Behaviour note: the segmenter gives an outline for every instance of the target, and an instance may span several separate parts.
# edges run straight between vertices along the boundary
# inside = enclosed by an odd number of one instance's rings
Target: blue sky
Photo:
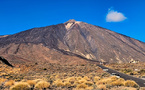
[[[70,19],[74,19],[78,21],[81,21],[106,28],[111,30],[131,37],[142,41],[145,42],[145,0],[0,0],[0,35],[5,35],[17,33],[22,31],[36,27],[42,27],[50,25],[53,25],[66,22]],[[109,19],[107,19],[107,14],[110,14]]]

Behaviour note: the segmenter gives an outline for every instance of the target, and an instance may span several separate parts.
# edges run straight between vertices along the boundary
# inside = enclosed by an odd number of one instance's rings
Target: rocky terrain
[[[74,20],[70,20],[66,22],[61,24],[48,26],[45,27],[35,28],[11,35],[4,37],[0,37],[0,56],[2,56],[7,59],[10,63],[27,63],[36,62],[41,63],[39,62],[60,63],[66,63],[70,64],[79,63],[87,63],[90,61],[102,62],[115,63],[123,63],[128,62],[133,59],[133,60],[137,60],[141,62],[144,61],[145,55],[145,43],[126,36],[109,30],[101,27]]]
[[[7,37],[9,35],[0,35],[0,38]]]

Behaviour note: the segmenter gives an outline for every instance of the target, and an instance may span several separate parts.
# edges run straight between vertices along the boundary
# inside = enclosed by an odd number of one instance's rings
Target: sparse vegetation
[[[94,64],[95,65],[90,64],[84,65],[68,65],[50,64],[44,64],[44,66],[39,66],[39,64],[35,65],[34,63],[34,65],[30,65],[24,66],[23,65],[13,68],[7,67],[9,68],[1,68],[1,72],[5,73],[5,75],[3,74],[1,79],[0,77],[0,82],[4,84],[0,87],[1,89],[20,90],[41,90],[48,89],[55,90],[59,89],[66,90],[85,90],[93,90],[91,89],[98,90],[110,90],[113,88],[125,87],[129,87],[138,88],[138,86],[135,82],[131,81],[125,81],[125,80],[121,78],[117,78],[116,76],[111,76],[106,72],[105,72],[100,68]],[[47,67],[47,69],[45,70],[43,69]],[[6,69],[10,69],[12,71],[10,71]],[[20,72],[16,74],[14,72]],[[6,70],[7,72],[4,71]]]
[[[100,90],[106,90],[106,86],[104,85],[99,85],[96,87]]]
[[[5,87],[9,87],[13,85],[14,85],[15,81],[14,80],[10,80],[6,82],[5,83]]]
[[[113,64],[107,64],[106,66],[110,68],[114,69],[118,71],[126,74],[131,75],[138,78],[142,78],[142,76],[145,76],[145,63],[141,62],[139,63],[130,63],[124,64],[126,63],[120,64],[115,64],[117,63]]]
[[[125,79],[124,81],[122,80],[115,80],[117,81],[113,81],[111,84],[111,86],[123,86],[124,84]]]
[[[49,88],[50,84],[50,83],[45,81],[42,81],[38,82],[35,86],[35,88],[39,90],[42,89],[43,90],[44,88],[44,90],[48,88]]]
[[[77,89],[86,89],[88,86],[84,83],[80,83],[82,84],[78,84],[76,88]]]
[[[135,87],[136,88],[140,86],[136,83],[137,82],[130,80],[128,80],[124,82],[124,85],[128,87]]]
[[[30,88],[34,88],[34,87],[36,83],[36,81],[32,80],[28,80],[27,83],[32,87]]]
[[[10,87],[10,90],[30,90],[30,85],[28,83],[24,82],[19,82]]]

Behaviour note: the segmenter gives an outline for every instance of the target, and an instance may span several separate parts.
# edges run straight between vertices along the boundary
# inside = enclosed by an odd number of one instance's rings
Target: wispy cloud
[[[108,11],[108,13],[106,17],[106,22],[118,22],[123,21],[128,18],[126,17],[125,17],[123,13],[116,11],[111,8],[109,8]]]

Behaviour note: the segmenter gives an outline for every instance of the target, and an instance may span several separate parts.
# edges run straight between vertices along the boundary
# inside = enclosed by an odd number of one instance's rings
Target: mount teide
[[[70,20],[66,22],[61,24],[44,27],[39,28],[35,28],[25,31],[12,35],[11,35],[0,37],[0,56],[2,56],[6,58],[9,62],[14,63],[40,62],[59,63],[73,64],[76,63],[86,63],[89,61],[104,61],[110,63],[117,63],[115,62],[122,63],[128,62],[132,59],[141,61],[145,61],[145,43],[139,41],[134,39],[114,32],[100,27],[89,24],[86,23],[73,20]]]

